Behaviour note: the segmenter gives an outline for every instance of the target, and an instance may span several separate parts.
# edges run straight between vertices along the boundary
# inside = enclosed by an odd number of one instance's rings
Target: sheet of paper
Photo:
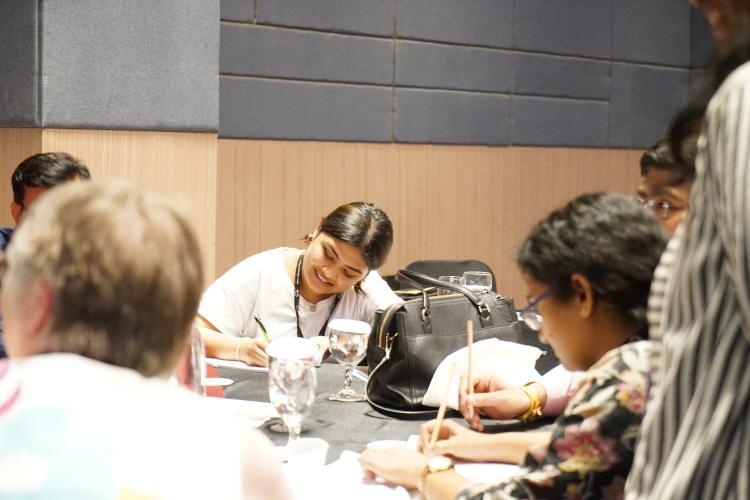
[[[265,422],[270,419],[280,417],[275,408],[271,403],[263,402],[211,397],[204,398],[213,405],[223,409],[223,410],[242,420],[242,423],[252,427],[259,427]]]
[[[475,342],[472,347],[472,362],[474,374],[485,374],[494,373],[500,375],[510,385],[521,385],[527,382],[540,379],[540,375],[535,371],[534,364],[543,351],[534,347],[511,342],[504,341],[494,338]],[[458,410],[458,392],[461,376],[466,374],[468,366],[467,348],[464,347],[446,357],[440,364],[434,374],[423,400],[423,405],[436,407],[440,406],[443,396],[450,385],[448,402],[447,407]]]
[[[243,362],[233,361],[215,358],[206,358],[206,363],[211,366],[219,368],[229,368],[248,371],[255,372],[268,373],[268,367],[251,366]]]
[[[347,499],[368,500],[382,499],[387,500],[408,500],[412,498],[418,498],[402,487],[388,485],[379,480],[371,481],[364,478],[359,460],[359,454],[347,450],[342,453],[339,459],[327,465],[315,470],[293,470],[285,467],[287,478],[297,498],[321,498],[341,500]]]
[[[483,483],[498,483],[503,481],[508,478],[520,473],[524,470],[517,465],[497,463],[456,463],[454,467],[456,473],[471,481]]]

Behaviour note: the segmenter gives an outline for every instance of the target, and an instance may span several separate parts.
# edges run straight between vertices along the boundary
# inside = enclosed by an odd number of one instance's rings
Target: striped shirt
[[[696,163],[696,180],[691,197],[689,215],[660,263],[652,291],[650,320],[661,324],[651,338],[662,341],[662,360],[658,378],[660,385],[647,411],[633,468],[626,485],[627,499],[654,498],[750,498],[750,253],[750,71],[749,62],[734,71],[722,85],[709,104]]]

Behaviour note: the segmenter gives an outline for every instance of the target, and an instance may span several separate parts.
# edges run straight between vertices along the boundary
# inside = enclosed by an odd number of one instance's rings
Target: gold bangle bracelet
[[[517,417],[520,421],[527,422],[534,418],[542,416],[541,402],[535,389],[529,385],[519,387],[526,395],[529,399],[530,404],[529,409]]]

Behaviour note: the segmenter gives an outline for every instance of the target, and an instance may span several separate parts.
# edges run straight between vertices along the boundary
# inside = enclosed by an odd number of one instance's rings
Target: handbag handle
[[[422,291],[423,299],[423,306],[422,317],[423,321],[429,321],[429,314],[430,308],[428,296],[422,284],[426,283],[433,286],[446,289],[460,293],[467,297],[477,309],[481,317],[489,316],[490,312],[488,305],[483,302],[473,291],[464,286],[440,281],[430,276],[404,269],[397,272],[396,277],[397,281],[405,281],[417,287]]]

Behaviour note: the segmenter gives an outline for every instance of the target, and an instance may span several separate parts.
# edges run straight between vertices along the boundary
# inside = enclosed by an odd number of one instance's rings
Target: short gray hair
[[[40,277],[48,283],[54,296],[53,315],[49,337],[51,351],[71,352],[116,365],[134,369],[146,376],[158,375],[175,363],[186,343],[186,338],[195,316],[203,284],[203,271],[198,240],[183,212],[172,200],[145,192],[129,182],[108,180],[85,183],[68,183],[54,188],[30,208],[15,233],[7,253],[9,271],[22,279]]]

